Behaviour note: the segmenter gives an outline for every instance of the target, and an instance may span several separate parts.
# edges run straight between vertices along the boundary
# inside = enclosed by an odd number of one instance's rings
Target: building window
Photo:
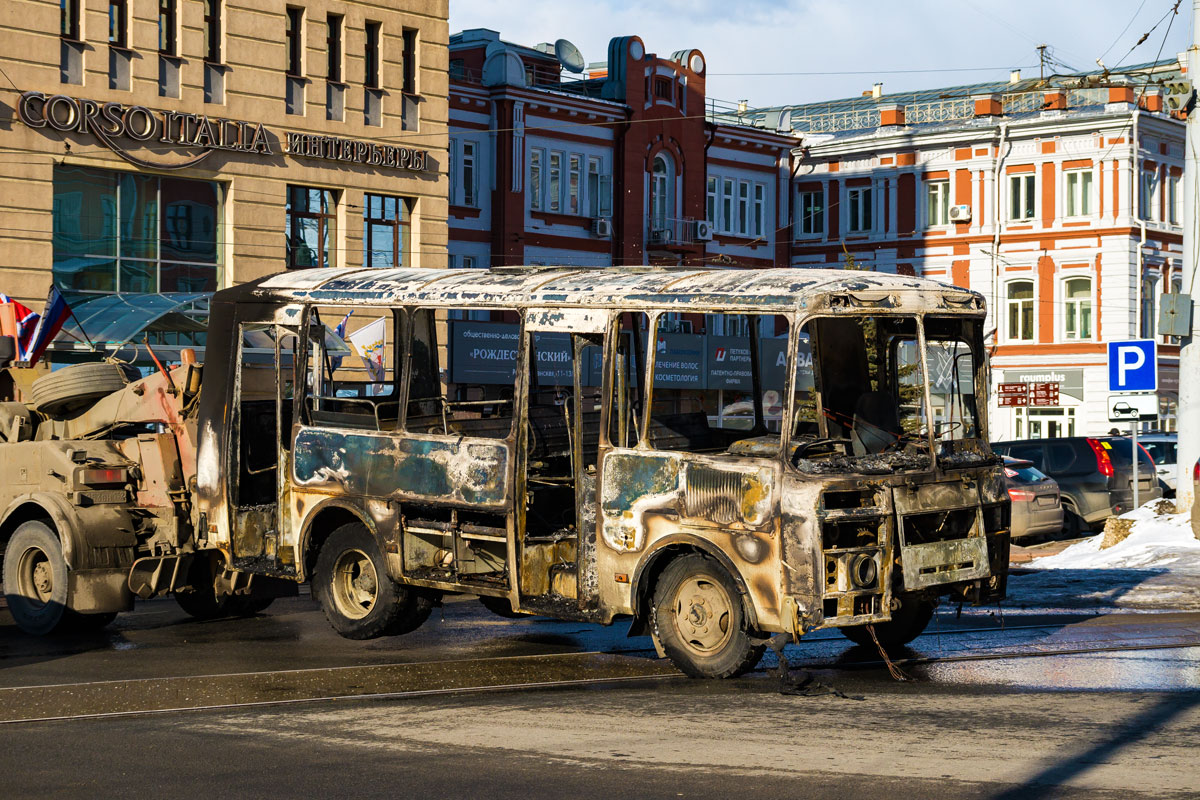
[[[651,225],[651,230],[666,230],[672,215],[673,200],[672,193],[672,165],[668,158],[665,154],[659,153],[653,161],[650,187]]]
[[[587,188],[589,207],[589,214],[592,218],[603,217],[611,217],[612,213],[611,204],[611,176],[603,173],[602,168],[602,160],[598,157],[589,157],[588,166]]]
[[[113,46],[124,48],[128,47],[128,25],[127,0],[108,0],[108,43]]]
[[[945,226],[949,224],[950,186],[948,180],[927,181],[926,185],[927,205],[927,226]]]
[[[80,0],[60,0],[60,35],[64,38],[74,41],[80,41]]]
[[[663,78],[659,77],[654,79],[654,91],[655,97],[669,101],[672,100],[672,81],[667,78]]]
[[[753,223],[752,232],[755,237],[762,237],[764,234],[764,222],[766,214],[765,192],[766,188],[764,184],[755,184],[753,191]]]
[[[288,186],[286,211],[287,249],[287,269],[297,269],[315,267],[332,267],[337,265],[335,253],[337,245],[336,224],[336,196],[329,190],[300,186]]]
[[[64,290],[87,292],[123,292],[214,291],[220,287],[221,191],[218,183],[57,165],[53,178],[53,279]]]
[[[743,181],[739,181],[737,229],[738,234],[745,236],[749,234],[750,227],[750,183]]]
[[[403,94],[415,95],[417,91],[417,76],[418,72],[417,55],[417,29],[404,28],[402,32],[402,90]]]
[[[177,38],[178,0],[159,0],[158,13],[158,47],[160,54],[168,56],[178,56]]]
[[[1026,174],[1012,175],[1009,179],[1009,192],[1010,200],[1009,221],[1015,221],[1034,220],[1036,213],[1035,175],[1031,173]]]
[[[1092,283],[1090,278],[1076,278],[1067,280],[1064,284],[1065,316],[1064,321],[1064,338],[1068,340],[1084,340],[1092,338]]]
[[[1092,170],[1074,170],[1065,173],[1066,217],[1076,217],[1087,216],[1092,213],[1092,198],[1093,174]]]
[[[205,61],[212,63],[220,63],[222,59],[221,37],[222,33],[222,0],[204,0],[203,30]]]
[[[1155,294],[1157,286],[1157,278],[1148,277],[1143,279],[1142,284],[1141,309],[1140,336],[1144,338],[1153,338],[1156,334],[1156,321],[1155,317],[1156,307],[1156,299]]]
[[[707,177],[706,206],[706,218],[710,226],[714,229],[718,229],[717,220],[719,185],[719,179],[715,177]]]
[[[530,198],[530,210],[539,211],[543,209],[543,187],[542,183],[543,159],[543,149],[531,149],[529,156],[529,174],[527,190]]]
[[[335,83],[342,83],[342,30],[343,16],[330,13],[327,17],[327,81]]]
[[[567,190],[568,199],[567,206],[567,212],[574,215],[580,214],[581,208],[580,200],[581,184],[582,158],[577,154],[570,154],[569,159]]]
[[[867,232],[872,230],[872,190],[868,188],[853,188],[848,190],[848,231],[853,232]]]
[[[736,183],[733,179],[725,178],[722,181],[721,214],[721,230],[725,233],[732,233],[734,228],[734,199],[736,188]]]
[[[563,153],[556,151],[551,151],[549,157],[548,196],[548,211],[553,212],[561,212],[562,187],[562,169]]]
[[[462,144],[461,167],[462,201],[465,206],[474,207],[478,205],[476,160],[477,146],[475,141],[463,140]]]
[[[1171,224],[1179,225],[1180,214],[1179,203],[1180,197],[1179,192],[1179,188],[1182,178],[1180,175],[1170,175],[1168,179],[1167,188],[1168,192],[1167,205],[1168,219]]]
[[[1154,172],[1144,169],[1141,174],[1141,181],[1138,202],[1138,218],[1149,221],[1155,218],[1153,213],[1156,182]]]
[[[1007,287],[1007,298],[1008,316],[1007,339],[1011,341],[1032,341],[1034,337],[1034,285],[1032,281],[1011,281]]]
[[[798,206],[800,215],[799,230],[800,235],[818,235],[824,233],[824,190],[800,192]]]
[[[286,9],[287,19],[285,36],[288,53],[287,75],[300,78],[303,74],[303,8],[289,7]]]
[[[364,266],[372,268],[396,268],[408,266],[408,255],[410,251],[408,201],[400,197],[366,194],[364,198]]]
[[[381,23],[368,20],[365,24],[365,41],[364,58],[365,66],[364,85],[368,88],[380,88],[380,61]]]

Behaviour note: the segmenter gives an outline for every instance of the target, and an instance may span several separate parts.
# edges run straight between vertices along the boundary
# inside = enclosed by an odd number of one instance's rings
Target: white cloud
[[[605,0],[583,3],[542,0],[508,3],[491,0],[450,0],[450,31],[479,27],[497,29],[505,40],[530,45],[565,37],[577,44],[588,62],[606,61],[609,39],[636,33],[651,51],[662,55],[688,48],[702,49],[708,61],[708,97],[732,101],[747,98],[753,106],[851,97],[881,80],[889,92],[1006,78],[1010,68],[1024,67],[1024,75],[1036,74],[1036,44],[1048,43],[1059,58],[1077,69],[1095,68],[1094,59],[1111,47],[1104,60],[1111,68],[1173,4],[1173,0],[1148,0],[1127,32],[1113,45],[1138,6],[1128,0],[1014,0],[1002,5],[979,0],[752,0],[661,0],[653,5]],[[1161,50],[1165,59],[1185,49],[1190,20],[1182,7]],[[1125,63],[1153,61],[1168,24],[1164,23]],[[742,73],[824,73],[826,74],[773,76]],[[896,70],[967,70],[972,71],[905,73]]]

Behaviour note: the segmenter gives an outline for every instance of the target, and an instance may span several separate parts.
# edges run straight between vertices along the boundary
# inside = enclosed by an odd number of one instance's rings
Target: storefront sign
[[[1014,383],[1002,383],[998,385],[997,393],[998,399],[998,406],[1003,407],[1023,407],[1029,405],[1029,387],[1027,383],[1019,382]]]
[[[1078,401],[1084,401],[1084,391],[1083,370],[1078,368],[1064,369],[1050,369],[1008,369],[999,371],[999,380],[1003,383],[1021,382],[1030,384],[1041,383],[1058,383],[1060,395],[1064,395]]]
[[[239,152],[262,156],[273,156],[272,141],[278,142],[278,136],[272,138],[263,124],[173,111],[153,110],[144,106],[109,102],[101,103],[90,99],[28,91],[21,95],[17,108],[18,117],[29,127],[93,135],[120,157],[138,166],[160,169],[180,169],[195,166],[217,150]],[[426,151],[372,143],[360,140],[285,131],[285,152],[290,155],[424,172],[428,160]],[[138,143],[153,142],[185,148],[198,148],[204,151],[184,162],[150,161],[126,151],[122,139]],[[150,146],[160,152],[166,148]]]

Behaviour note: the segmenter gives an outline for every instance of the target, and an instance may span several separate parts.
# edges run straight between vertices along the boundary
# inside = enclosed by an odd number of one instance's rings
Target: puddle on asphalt
[[[968,685],[993,685],[1048,690],[1119,690],[1180,691],[1200,689],[1200,646],[1132,651],[1008,658],[972,661],[952,661],[906,666],[907,671],[920,679],[938,683]]]

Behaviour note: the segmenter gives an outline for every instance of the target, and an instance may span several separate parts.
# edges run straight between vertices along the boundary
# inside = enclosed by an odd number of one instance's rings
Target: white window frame
[[[766,186],[762,183],[754,183],[753,188],[752,202],[753,210],[753,217],[752,234],[757,238],[762,238],[765,234],[765,227],[764,222],[766,214]]]
[[[1095,339],[1095,323],[1094,282],[1091,276],[1078,275],[1064,277],[1061,284],[1063,314],[1061,336],[1063,341],[1089,341]],[[1084,298],[1074,299],[1069,296],[1068,291],[1069,285],[1078,281],[1086,281],[1088,285],[1088,295]],[[1082,335],[1081,331],[1083,316],[1082,312],[1085,304],[1088,312],[1088,328],[1087,335]],[[1074,322],[1076,330],[1071,331],[1070,326]]]
[[[1095,176],[1094,169],[1090,167],[1084,168],[1063,170],[1063,217],[1067,219],[1077,219],[1091,217],[1095,206]]]
[[[1158,184],[1156,171],[1142,168],[1140,178],[1141,182],[1139,194],[1139,208],[1135,209],[1138,219],[1148,221],[1157,221],[1157,212],[1156,195]]]
[[[1037,312],[1037,283],[1031,278],[1015,278],[1006,281],[1004,285],[1004,302],[1005,316],[1003,325],[1004,335],[1004,341],[1012,343],[1024,343],[1036,341],[1038,327]],[[1028,337],[1014,336],[1011,327],[1013,307],[1018,306],[1018,327],[1019,329],[1022,312],[1021,306],[1027,303],[1030,307],[1030,328]],[[1009,297],[1012,287],[1021,283],[1029,284],[1032,289],[1032,297],[1021,299],[1013,299]]]
[[[926,204],[925,202],[926,227],[944,227],[950,224],[949,214],[950,202],[950,179],[935,179],[926,181],[925,186]]]
[[[448,144],[448,176],[449,180],[448,195],[451,205],[454,205],[457,199],[457,187],[459,182],[458,173],[458,140],[450,136]]]
[[[1142,288],[1141,330],[1139,332],[1140,337],[1148,339],[1156,337],[1157,333],[1156,315],[1158,303],[1155,294],[1158,289],[1159,278],[1151,274],[1143,277]]]
[[[797,208],[799,220],[798,231],[798,236],[822,236],[825,232],[825,190],[823,186],[821,189],[799,191]],[[811,201],[807,198],[812,197]]]
[[[560,214],[562,209],[563,181],[563,151],[551,150],[549,154],[549,160],[547,198],[547,211]]]
[[[741,236],[748,236],[750,228],[750,182],[744,181],[738,181],[737,210],[737,234]]]
[[[736,204],[736,180],[726,177],[722,179],[721,187],[722,191],[721,198],[721,232],[728,234],[732,233]]]
[[[529,155],[529,177],[527,183],[527,191],[529,195],[529,207],[531,211],[541,211],[543,207],[543,178],[544,148],[531,148]]]
[[[720,180],[717,176],[708,176],[706,182],[706,215],[707,221],[713,230],[718,229]]]
[[[596,218],[600,216],[600,177],[602,173],[602,163],[599,156],[587,156],[587,170],[585,183],[586,203],[589,218]]]
[[[582,168],[583,160],[581,154],[571,152],[568,156],[567,193],[566,213],[573,215],[580,215],[583,207],[581,202],[582,186]]]
[[[478,193],[477,162],[478,144],[475,140],[462,140],[462,149],[460,162],[462,175],[462,205],[469,207],[478,207]]]
[[[1173,225],[1178,225],[1181,217],[1180,204],[1179,206],[1181,196],[1179,190],[1182,180],[1182,176],[1172,175],[1168,167],[1167,180],[1167,190],[1168,194],[1167,203],[1168,222]]]
[[[1013,222],[1027,222],[1036,219],[1037,211],[1037,177],[1035,171],[1009,174],[1008,221]],[[1014,200],[1021,214],[1014,216],[1013,209]]]
[[[868,233],[874,230],[873,186],[862,186],[860,187],[848,187],[846,193],[847,203],[846,228],[849,233]],[[857,216],[854,212],[857,205]]]

